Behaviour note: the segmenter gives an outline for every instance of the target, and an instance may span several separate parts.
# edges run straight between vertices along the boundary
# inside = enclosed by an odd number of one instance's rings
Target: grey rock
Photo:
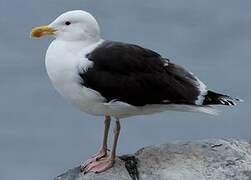
[[[132,180],[181,180],[251,180],[251,141],[228,139],[212,139],[210,140],[206,140],[186,142],[177,142],[155,146],[146,147],[141,149],[134,154],[120,157],[116,162],[114,167],[103,173],[98,174],[92,173],[84,174],[80,172],[79,167],[69,170],[65,173],[55,178],[54,180]]]

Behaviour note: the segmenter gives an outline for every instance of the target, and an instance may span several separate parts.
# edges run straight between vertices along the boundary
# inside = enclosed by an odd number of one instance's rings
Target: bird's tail
[[[234,98],[230,96],[217,93],[212,91],[208,91],[207,95],[205,97],[205,101],[204,99],[203,105],[215,105],[219,104],[220,105],[235,106],[236,104],[236,102],[242,102],[244,101],[238,98]]]

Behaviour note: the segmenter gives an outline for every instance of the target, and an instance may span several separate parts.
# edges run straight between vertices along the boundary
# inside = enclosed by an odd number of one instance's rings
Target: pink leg
[[[112,149],[111,155],[108,157],[102,158],[101,160],[91,163],[84,168],[84,173],[92,172],[99,173],[103,172],[112,167],[115,162],[116,155],[116,151],[118,139],[120,131],[120,124],[119,120],[116,120],[116,122],[114,130],[114,137]]]
[[[84,171],[85,167],[91,163],[99,160],[102,158],[106,157],[107,155],[107,145],[108,135],[110,124],[111,119],[110,116],[105,116],[105,120],[104,122],[105,126],[104,130],[103,141],[102,145],[100,149],[97,153],[92,156],[82,164],[81,164],[80,168],[81,172]]]

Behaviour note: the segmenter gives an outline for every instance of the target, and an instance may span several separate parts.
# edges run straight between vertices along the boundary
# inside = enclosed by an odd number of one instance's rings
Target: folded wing
[[[207,92],[205,85],[189,72],[179,65],[172,63],[167,59],[163,58],[157,53],[153,51],[136,45],[117,42],[106,41],[86,56],[94,65],[86,71],[82,70],[79,74],[81,78],[81,84],[86,87],[90,88],[100,93],[108,101],[122,101],[135,106],[143,106],[149,104],[186,104],[199,105],[203,104],[204,96]]]

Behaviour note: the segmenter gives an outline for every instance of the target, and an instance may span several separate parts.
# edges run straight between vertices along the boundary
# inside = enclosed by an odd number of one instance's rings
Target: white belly
[[[104,104],[104,99],[99,93],[88,88],[83,87],[80,83],[80,77],[78,74],[80,68],[87,68],[92,65],[92,62],[85,58],[84,54],[86,50],[82,48],[82,49],[77,48],[80,46],[69,45],[69,43],[66,44],[62,41],[54,40],[51,44],[47,51],[46,56],[46,67],[48,75],[53,85],[58,92],[68,101],[82,111],[90,114],[97,115],[103,115],[107,113],[106,107]]]

